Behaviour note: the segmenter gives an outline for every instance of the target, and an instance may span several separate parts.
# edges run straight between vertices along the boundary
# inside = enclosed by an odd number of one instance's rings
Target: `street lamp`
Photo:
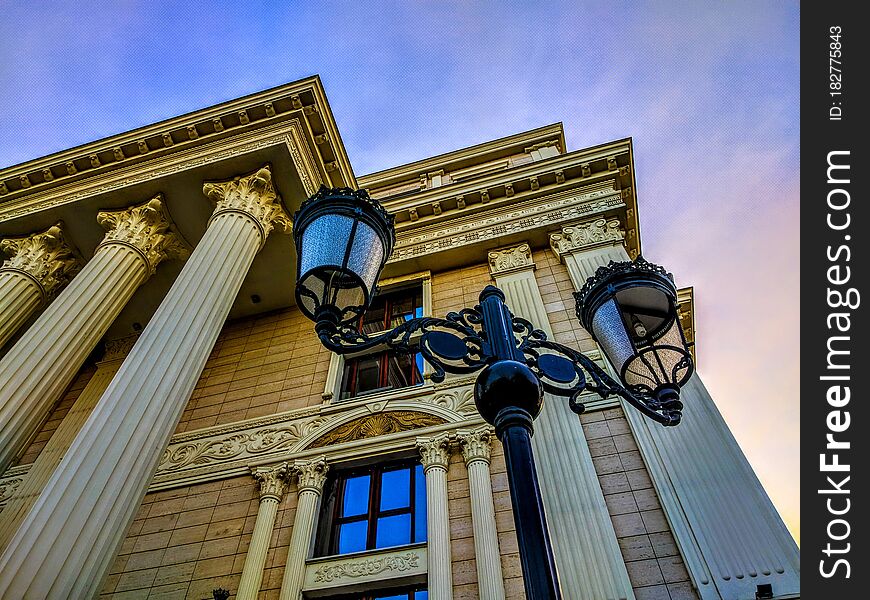
[[[510,313],[501,290],[489,284],[479,295],[479,305],[447,314],[445,318],[425,317],[412,319],[387,332],[374,336],[363,335],[355,325],[371,302],[376,283],[395,242],[393,217],[363,190],[322,188],[302,204],[294,216],[294,237],[297,253],[296,301],[301,311],[315,322],[315,330],[323,346],[339,355],[379,347],[408,350],[414,347],[433,368],[432,381],[442,382],[446,373],[465,374],[480,371],[474,387],[475,406],[503,444],[527,599],[532,600],[561,598],[531,446],[534,419],[542,408],[544,391],[568,398],[570,409],[579,414],[585,410],[578,397],[586,390],[605,398],[616,394],[662,425],[677,425],[682,414],[678,391],[694,370],[677,316],[676,291],[671,274],[641,258],[600,268],[575,295],[579,320],[601,346],[622,380],[622,386],[584,354],[550,340],[529,322]]]

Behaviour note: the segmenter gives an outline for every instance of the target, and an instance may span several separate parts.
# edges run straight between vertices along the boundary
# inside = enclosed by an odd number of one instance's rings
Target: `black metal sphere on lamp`
[[[615,394],[663,425],[676,425],[680,419],[679,388],[694,372],[678,318],[675,287],[671,276],[662,268],[640,259],[601,267],[576,296],[578,318],[601,346],[621,377],[622,385],[591,359],[576,350],[547,339],[545,333],[526,320],[512,315],[501,289],[486,285],[476,306],[447,314],[445,318],[425,317],[409,319],[387,332],[370,336],[359,330],[358,321],[370,304],[379,277],[395,243],[393,217],[363,191],[322,188],[294,214],[294,236],[297,253],[296,300],[301,311],[315,322],[315,330],[325,348],[340,354],[361,352],[373,348],[416,349],[433,368],[432,381],[442,381],[446,373],[465,374],[480,371],[473,390],[478,411],[494,427],[504,450],[526,595],[531,600],[561,598],[530,441],[534,419],[542,409],[544,391],[567,398],[571,409],[582,414],[581,393],[593,392],[604,398]]]
[[[679,399],[679,389],[693,373],[693,364],[678,316],[677,292],[672,275],[663,268],[638,257],[635,261],[613,262],[598,269],[593,277],[588,279],[581,291],[575,293],[576,313],[583,326],[601,346],[623,383],[633,395],[646,400],[648,407],[662,416],[664,425],[676,425],[680,420],[682,405]]]

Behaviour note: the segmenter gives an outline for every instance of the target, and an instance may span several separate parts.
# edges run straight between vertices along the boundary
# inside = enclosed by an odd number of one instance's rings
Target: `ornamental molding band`
[[[277,193],[272,180],[271,165],[267,164],[253,173],[235,177],[231,180],[220,182],[206,182],[203,186],[203,192],[216,206],[210,221],[225,213],[241,213],[252,219],[257,225],[261,235],[261,246],[274,228],[284,233],[290,233],[292,229],[292,221],[284,208],[280,197]]]
[[[306,462],[298,462],[293,465],[293,470],[297,477],[298,483],[297,487],[300,494],[305,491],[312,491],[320,495],[325,483],[329,467],[324,456],[320,457]]]
[[[487,426],[467,432],[458,432],[458,438],[465,463],[468,466],[475,462],[484,462],[489,464],[491,459],[492,443],[494,436],[494,430]]]
[[[512,234],[517,234],[545,227],[552,229],[553,225],[571,222],[594,214],[627,207],[620,192],[614,190],[611,183],[547,196],[536,202],[494,210],[486,216],[473,215],[417,229],[398,231],[396,245],[388,263],[393,263],[484,241],[492,240]]]
[[[288,463],[282,463],[278,465],[267,467],[259,467],[252,469],[252,476],[257,480],[259,487],[261,501],[270,498],[280,502],[285,490],[289,468]]]
[[[411,411],[390,411],[366,416],[339,426],[313,442],[308,448],[319,448],[340,443],[381,436],[417,428],[441,424],[447,421],[439,417],[426,413]]]
[[[162,156],[152,161],[114,170],[74,184],[26,195],[16,200],[6,202],[0,209],[0,222],[10,221],[22,216],[77,202],[85,198],[110,193],[145,182],[153,182],[165,177],[271,147],[283,145],[287,148],[307,193],[313,194],[322,182],[320,174],[314,166],[317,162],[305,141],[304,127],[298,119],[292,119],[274,126],[218,141],[202,147],[192,148]]]
[[[0,271],[15,271],[25,274],[37,284],[42,295],[42,302],[47,302],[68,283],[81,268],[83,263],[76,250],[65,238],[61,221],[41,232],[35,233],[28,236],[0,240],[0,256],[5,255],[9,257],[0,267]]]
[[[559,258],[564,254],[576,251],[589,249],[602,245],[621,244],[625,238],[625,233],[621,226],[620,221],[616,218],[599,218],[562,228],[561,233],[550,233],[550,246]]]
[[[525,242],[519,245],[495,250],[488,253],[489,266],[491,275],[502,275],[510,272],[534,268],[535,264],[532,259],[531,250],[529,244]]]
[[[190,254],[191,248],[176,231],[170,215],[166,208],[161,194],[157,194],[149,201],[120,210],[112,211],[102,211],[97,214],[97,221],[107,232],[96,250],[114,244],[124,245],[136,251],[144,260],[151,274],[155,273],[158,265],[165,259],[185,260]]]
[[[433,468],[442,468],[446,470],[449,462],[450,450],[450,437],[448,433],[444,433],[431,438],[421,438],[417,440],[416,445],[421,457],[421,461],[424,467],[424,471],[428,471]]]

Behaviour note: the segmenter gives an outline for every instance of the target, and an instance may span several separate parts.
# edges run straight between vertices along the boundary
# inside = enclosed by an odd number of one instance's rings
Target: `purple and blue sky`
[[[359,175],[559,121],[564,123],[569,151],[629,136],[634,140],[644,256],[671,268],[680,286],[695,286],[699,372],[793,534],[799,539],[799,155],[799,10],[796,2],[446,2],[237,2],[183,3],[165,0],[104,2],[3,2],[0,34],[0,168],[318,73],[322,78],[352,164]]]

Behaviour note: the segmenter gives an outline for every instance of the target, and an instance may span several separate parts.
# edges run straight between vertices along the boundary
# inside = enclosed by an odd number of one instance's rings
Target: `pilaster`
[[[471,499],[472,522],[479,596],[480,600],[505,600],[504,580],[500,559],[490,470],[491,446],[494,433],[488,426],[467,432],[460,432],[458,437],[469,478],[469,491]]]
[[[447,474],[450,452],[449,438],[446,433],[430,438],[418,438],[417,447],[420,453],[426,479],[428,539],[428,595],[433,600],[453,600],[453,590],[447,484]]]
[[[48,303],[64,287],[81,268],[82,262],[73,246],[65,239],[61,222],[45,230],[27,236],[0,240],[0,256],[5,254],[8,258],[0,267],[0,349],[33,314],[39,307]]]
[[[286,565],[279,596],[280,600],[300,600],[304,581],[306,561],[311,553],[314,528],[321,498],[329,467],[323,456],[306,462],[298,462],[292,467],[297,479],[298,499]]]
[[[544,408],[534,424],[535,432],[532,441],[544,506],[550,532],[557,569],[565,600],[608,599],[634,599],[633,591],[579,418],[569,409],[567,400],[545,393]],[[515,315],[526,319],[549,336],[553,335],[541,293],[534,275],[534,265],[529,244],[525,244],[490,252],[490,270],[497,286],[504,291],[507,305]]]
[[[238,600],[252,600],[256,599],[261,586],[265,564],[279,504],[285,491],[289,469],[287,462],[275,466],[259,467],[252,470],[252,474],[259,484],[260,500],[258,511],[236,596]]]

